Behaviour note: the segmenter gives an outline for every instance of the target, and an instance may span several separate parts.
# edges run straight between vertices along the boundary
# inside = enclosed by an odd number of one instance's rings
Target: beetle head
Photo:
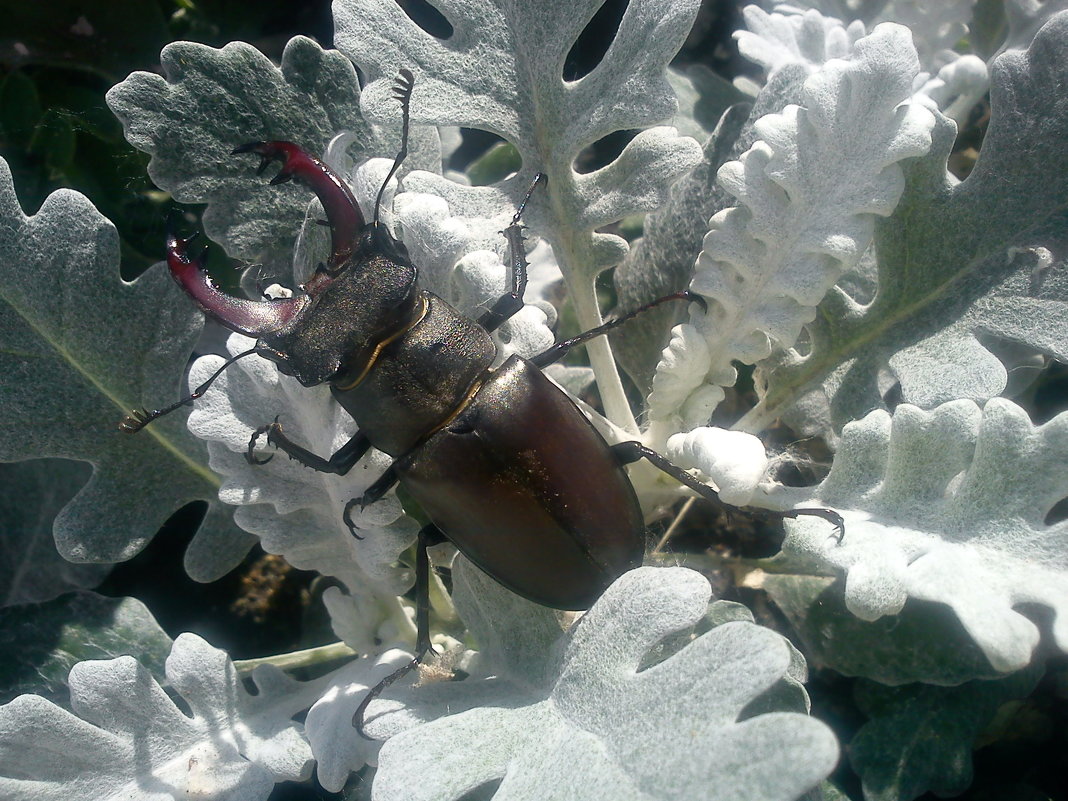
[[[306,387],[333,380],[359,364],[363,353],[369,354],[380,340],[406,321],[415,307],[415,272],[402,245],[372,223],[360,233],[349,260],[334,272],[321,265],[299,293],[292,297],[258,301],[227,295],[217,287],[203,267],[203,255],[191,259],[188,250],[189,240],[168,235],[168,264],[175,279],[204,312],[229,329],[257,339],[257,352],[276,363],[280,371],[298,379]]]

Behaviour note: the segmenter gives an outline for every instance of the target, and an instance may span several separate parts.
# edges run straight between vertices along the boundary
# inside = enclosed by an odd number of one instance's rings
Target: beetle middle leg
[[[700,481],[686,470],[676,465],[659,453],[636,441],[628,441],[609,446],[622,464],[629,464],[644,458],[655,466],[704,498],[719,506],[731,506],[721,500],[717,491],[710,486]],[[838,542],[844,537],[844,520],[838,512],[830,509],[814,507],[779,511],[760,509],[759,515],[779,519],[795,519],[801,516],[814,516],[825,520],[835,526]]]
[[[410,661],[380,681],[368,692],[354,713],[352,723],[361,737],[371,740],[364,730],[364,716],[368,705],[387,688],[417,667],[432,649],[429,627],[429,611],[430,607],[429,594],[430,567],[427,548],[445,541],[445,537],[437,527],[429,523],[419,531],[416,548],[416,623],[417,631],[415,655]]]

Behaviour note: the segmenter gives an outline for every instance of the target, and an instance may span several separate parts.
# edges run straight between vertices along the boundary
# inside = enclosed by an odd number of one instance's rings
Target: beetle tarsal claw
[[[357,505],[361,499],[354,498],[346,503],[342,517],[343,521],[353,537],[358,540],[362,540],[365,538],[357,533],[359,527],[353,522],[351,514],[353,507]],[[361,512],[363,507],[361,505]]]
[[[140,410],[132,410],[131,413],[123,418],[118,425],[119,430],[128,433],[134,433],[138,431],[142,428],[149,422],[150,414],[145,408]]]
[[[257,442],[260,436],[266,433],[268,436],[268,444],[278,446],[271,440],[271,436],[276,426],[280,431],[281,427],[277,421],[259,427],[252,433],[245,456],[247,463],[254,465],[263,465],[269,462],[275,456],[272,453],[265,458],[257,458],[254,453]]]

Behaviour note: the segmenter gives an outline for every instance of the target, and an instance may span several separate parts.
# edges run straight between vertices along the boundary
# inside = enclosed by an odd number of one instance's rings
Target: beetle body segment
[[[642,513],[626,472],[597,431],[568,397],[529,362],[513,355],[502,367],[488,374],[475,395],[454,419],[395,464],[401,483],[448,539],[467,557],[504,586],[537,603],[560,609],[586,609],[621,573],[641,565],[644,549]]]
[[[355,360],[349,374],[333,383],[333,395],[359,425],[359,429],[375,447],[393,456],[402,456],[443,423],[465,403],[471,390],[491,365],[496,351],[489,334],[469,318],[462,315],[439,297],[428,292],[420,292],[419,303],[405,327],[398,328],[393,337],[387,337],[371,363]]]

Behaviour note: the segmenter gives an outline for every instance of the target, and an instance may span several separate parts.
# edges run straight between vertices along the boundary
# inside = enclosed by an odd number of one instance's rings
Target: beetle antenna
[[[401,148],[396,157],[390,171],[383,182],[376,199],[374,210],[373,221],[377,227],[379,220],[380,208],[385,189],[391,179],[396,173],[408,152],[408,145],[410,121],[410,99],[414,84],[414,75],[409,69],[401,68],[392,90],[392,96],[402,104],[402,137]]]
[[[229,359],[206,381],[195,389],[190,395],[166,407],[149,412],[147,409],[135,410],[118,424],[119,430],[128,433],[135,433],[143,428],[153,421],[175,410],[184,405],[188,405],[202,396],[215,380],[229,367],[235,362],[240,359],[258,352],[258,348],[253,348]]]

